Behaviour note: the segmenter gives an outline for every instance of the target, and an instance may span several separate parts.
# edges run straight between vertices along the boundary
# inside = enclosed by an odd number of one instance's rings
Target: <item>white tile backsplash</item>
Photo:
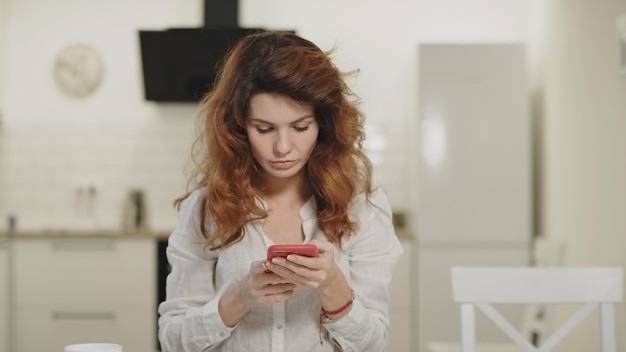
[[[113,118],[75,118],[5,119],[0,130],[0,214],[4,219],[10,214],[17,215],[19,229],[32,230],[51,228],[118,229],[121,223],[123,205],[129,190],[137,188],[145,190],[151,227],[157,230],[169,230],[175,225],[176,213],[170,201],[184,191],[184,176],[182,172],[182,162],[187,155],[193,134],[193,112],[188,116],[170,116],[171,120],[142,118],[129,119]],[[95,187],[95,194],[88,193],[88,187]],[[6,221],[2,220],[0,228],[6,228]]]

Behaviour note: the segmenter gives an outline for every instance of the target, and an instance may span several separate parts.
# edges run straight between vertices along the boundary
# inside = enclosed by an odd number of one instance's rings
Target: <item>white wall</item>
[[[121,222],[122,203],[129,188],[140,187],[146,190],[151,224],[156,228],[171,229],[175,213],[171,205],[172,199],[183,191],[182,163],[188,152],[196,106],[179,104],[160,105],[145,102],[142,97],[141,74],[137,29],[170,26],[198,26],[202,21],[195,2],[182,4],[174,1],[123,1],[89,2],[74,0],[51,2],[41,0],[15,1],[4,0],[4,71],[3,82],[7,88],[5,114],[0,141],[0,213],[5,227],[7,214],[14,213],[18,218],[18,227],[22,229],[57,228],[118,228]],[[101,52],[106,66],[104,81],[98,91],[88,99],[76,100],[65,96],[56,88],[52,75],[52,64],[56,53],[64,46],[75,42],[88,43]],[[77,194],[77,187],[84,187],[88,183],[96,184],[97,192],[94,197]]]
[[[5,4],[5,0],[0,0],[0,68],[4,68],[4,61],[3,59],[4,57],[2,49],[4,48],[4,35],[6,31],[5,26],[5,12],[4,8]],[[0,81],[0,97],[4,96],[3,95],[3,86],[2,82],[5,80],[3,79],[1,80]],[[0,76],[0,77],[4,77],[4,75]],[[3,72],[1,71],[0,71],[1,74]]]
[[[191,139],[195,106],[191,104],[157,104],[143,101],[137,32],[139,28],[196,27],[202,23],[202,1],[147,0],[91,2],[60,0],[53,3],[43,0],[5,0],[5,10],[7,93],[6,121],[0,144],[0,188],[2,196],[0,215],[17,214],[20,228],[113,228],[119,226],[121,205],[128,188],[143,187],[147,192],[150,221],[153,228],[170,229],[176,219],[170,201],[183,191],[184,179],[180,171]],[[372,156],[379,162],[375,175],[376,181],[387,189],[395,210],[409,212],[413,205],[412,162],[415,148],[416,90],[416,49],[419,42],[526,41],[528,4],[517,1],[437,1],[389,1],[382,5],[377,1],[323,1],[309,2],[248,0],[240,2],[240,26],[262,26],[269,29],[294,29],[326,50],[336,47],[335,60],[345,70],[362,70],[350,84],[363,99],[371,140],[377,137],[386,148]],[[93,97],[82,100],[68,99],[54,85],[51,69],[54,56],[63,46],[75,42],[87,42],[101,51],[106,65],[105,80]],[[94,183],[98,190],[94,198],[77,194],[77,188]]]
[[[6,25],[5,14],[5,0],[0,0],[0,130],[2,125],[2,115],[4,111],[5,103],[4,105],[5,100],[6,78],[5,80],[6,74],[4,70],[6,68],[5,61],[5,50],[4,52],[5,42]]]
[[[6,184],[3,170],[6,168],[3,165],[3,145],[2,141],[5,134],[4,129],[5,111],[6,107],[5,103],[6,89],[7,84],[5,58],[6,54],[5,45],[6,23],[5,16],[6,18],[5,9],[5,0],[0,0],[0,209],[5,208],[1,205],[5,203],[4,199]],[[2,229],[6,215],[3,211],[0,210],[0,229]]]
[[[626,0],[603,0],[590,2],[585,0],[552,0],[546,7],[544,111],[542,140],[543,148],[540,179],[543,196],[541,200],[541,232],[549,238],[561,240],[567,245],[566,264],[571,266],[590,265],[615,265],[626,268],[626,76],[619,74],[617,39],[614,24],[619,14],[626,14]],[[597,317],[590,319],[564,342],[560,351],[598,351]],[[618,351],[626,350],[626,335],[622,333],[626,328],[626,304],[621,304],[616,311]],[[573,310],[564,308],[560,314],[561,320],[570,315]]]

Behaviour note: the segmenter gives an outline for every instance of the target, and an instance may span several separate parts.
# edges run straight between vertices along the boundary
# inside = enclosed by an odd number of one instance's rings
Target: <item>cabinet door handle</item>
[[[52,249],[55,251],[115,251],[115,245],[113,240],[85,240],[75,239],[73,240],[58,240],[52,242]]]
[[[53,320],[115,320],[115,316],[114,312],[75,312],[62,311],[58,312],[52,312],[51,316]]]

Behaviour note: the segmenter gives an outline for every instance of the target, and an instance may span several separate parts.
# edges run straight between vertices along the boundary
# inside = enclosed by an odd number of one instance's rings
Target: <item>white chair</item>
[[[516,267],[452,267],[451,274],[454,301],[461,305],[461,352],[476,352],[475,321],[475,307],[489,318],[518,346],[518,350],[526,352],[549,352],[578,324],[596,307],[600,308],[602,352],[615,352],[614,304],[623,301],[623,269],[618,267],[556,268]],[[559,304],[561,303],[579,303],[584,305],[539,346],[535,346],[501,315],[491,304]]]
[[[520,333],[535,346],[541,344],[551,333],[553,329],[555,313],[555,309],[554,305],[546,304],[525,304],[521,309]],[[561,241],[557,241],[543,237],[536,237],[533,242],[530,261],[532,267],[559,267],[565,265],[566,251],[566,245]],[[521,352],[520,346],[511,341],[497,342],[491,341],[477,341],[476,352]],[[425,349],[429,352],[461,352],[461,347],[459,341],[427,341]]]
[[[524,336],[528,338],[535,346],[540,345],[552,331],[554,327],[555,311],[555,306],[552,304],[545,304],[525,304],[523,310],[523,315],[520,330]],[[560,241],[556,241],[543,237],[536,237],[533,242],[533,249],[531,253],[531,266],[536,267],[562,267],[565,263],[566,251],[566,247],[564,243]],[[515,351],[520,351],[512,341],[511,344],[515,347]]]

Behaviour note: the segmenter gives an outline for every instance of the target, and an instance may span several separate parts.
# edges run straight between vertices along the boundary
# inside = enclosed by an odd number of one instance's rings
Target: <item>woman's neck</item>
[[[289,178],[282,178],[266,179],[261,190],[264,198],[268,204],[275,203],[286,204],[290,204],[298,207],[305,203],[309,198],[311,194],[310,187],[306,178],[299,174],[299,175]]]

